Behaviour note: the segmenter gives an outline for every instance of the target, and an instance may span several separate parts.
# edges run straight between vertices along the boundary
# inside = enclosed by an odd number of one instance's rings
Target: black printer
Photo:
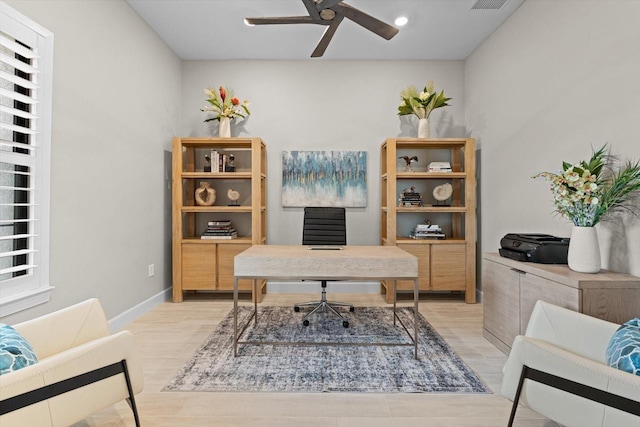
[[[501,247],[499,250],[499,254],[504,257],[520,261],[548,264],[567,264],[567,256],[570,238],[563,238],[545,234],[532,234],[510,233],[504,236],[500,241]]]

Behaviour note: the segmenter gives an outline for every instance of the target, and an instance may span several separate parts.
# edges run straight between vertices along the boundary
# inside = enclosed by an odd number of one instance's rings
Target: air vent
[[[501,8],[508,0],[477,0],[475,4],[473,5],[471,9],[486,10],[497,10]]]

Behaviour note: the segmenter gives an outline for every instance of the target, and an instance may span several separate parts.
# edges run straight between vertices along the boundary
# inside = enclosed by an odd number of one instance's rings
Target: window
[[[0,1],[0,318],[49,300],[52,288],[49,284],[49,202],[51,122],[53,35],[49,32]]]

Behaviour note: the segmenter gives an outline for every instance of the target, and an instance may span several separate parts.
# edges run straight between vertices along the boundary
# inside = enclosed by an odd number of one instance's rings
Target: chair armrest
[[[141,362],[136,352],[134,336],[130,331],[123,331],[118,333],[89,342],[41,360],[35,364],[8,374],[0,376],[0,398],[5,399],[33,389],[32,383],[39,387],[46,385],[126,359],[130,373],[134,392],[137,393],[141,391],[144,383]]]
[[[542,301],[537,301],[529,321],[526,331],[525,336],[545,341],[576,354],[601,363],[605,363],[605,353],[609,342],[615,331],[620,325],[602,320]]]
[[[15,329],[30,343],[39,359],[45,359],[55,354],[102,337],[110,336],[110,331],[106,317],[98,299],[90,299],[66,308],[35,319],[14,325]]]
[[[121,361],[126,359],[133,392],[138,393],[142,391],[144,382],[141,362],[136,352],[134,337],[129,331],[123,331],[75,347],[42,360],[36,364],[0,377],[0,399],[5,399]],[[49,399],[46,411],[51,420],[51,425],[70,425],[85,418],[93,413],[128,397],[128,389],[123,375],[117,375],[106,379]],[[37,409],[36,405],[5,415],[0,421],[0,425],[14,416],[26,416],[17,412],[31,409],[42,412],[42,405]]]
[[[501,393],[510,400],[514,399],[523,365],[576,382],[634,400],[639,402],[640,390],[640,376],[633,375],[571,352],[545,341],[517,335],[505,367]],[[564,425],[597,426],[617,424],[602,422],[613,417],[628,416],[599,404],[566,393],[532,381],[526,381],[520,400],[534,410],[551,419]],[[616,425],[630,425],[625,423]]]

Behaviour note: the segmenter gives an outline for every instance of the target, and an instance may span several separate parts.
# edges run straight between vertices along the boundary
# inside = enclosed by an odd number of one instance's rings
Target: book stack
[[[417,224],[414,228],[409,237],[413,239],[431,239],[444,240],[446,237],[442,230],[438,225],[428,224]]]
[[[229,153],[229,155],[221,153],[212,148],[210,157],[211,159],[211,172],[235,172],[234,159],[234,155]]]
[[[209,221],[206,231],[201,235],[201,239],[233,239],[237,238],[237,232],[231,225],[231,220],[221,220],[219,221]]]
[[[420,193],[414,191],[413,186],[410,191],[403,191],[400,198],[399,202],[399,206],[404,207],[409,207],[413,206],[415,207],[419,207],[423,206],[422,198]]]
[[[448,162],[430,162],[428,165],[428,172],[441,172],[439,173],[446,172],[444,173],[452,172],[451,164]]]

